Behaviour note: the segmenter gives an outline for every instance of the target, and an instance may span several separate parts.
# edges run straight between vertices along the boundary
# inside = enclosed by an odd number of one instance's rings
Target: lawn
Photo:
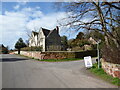
[[[72,58],[68,59],[67,58],[65,59],[50,59],[38,60],[40,61],[53,62],[58,62],[71,61],[82,60],[84,59],[76,58],[70,59]]]
[[[119,78],[115,78],[107,74],[105,73],[107,72],[103,72],[105,71],[101,68],[98,69],[97,64],[98,63],[94,64],[92,68],[90,70],[92,73],[101,78],[107,81],[108,82],[109,82],[115,85],[120,86],[120,79]]]

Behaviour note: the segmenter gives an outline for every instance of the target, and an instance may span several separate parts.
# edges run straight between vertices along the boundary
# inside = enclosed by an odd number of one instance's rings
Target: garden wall
[[[107,62],[103,59],[101,61],[102,67],[106,73],[114,77],[116,77],[120,78],[120,64],[115,64]]]
[[[78,52],[74,52],[62,51],[58,51],[52,52],[54,51],[50,52],[46,52],[32,51],[21,51],[21,55],[28,56],[29,57],[33,57],[37,59],[59,59],[72,58],[84,58],[85,56],[89,56],[96,57],[97,55],[97,51],[96,50],[92,50],[90,51]],[[15,52],[16,54],[18,53],[16,52]]]

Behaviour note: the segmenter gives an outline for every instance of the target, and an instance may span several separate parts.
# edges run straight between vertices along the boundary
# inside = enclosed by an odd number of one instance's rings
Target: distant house
[[[61,51],[61,38],[59,34],[59,30],[58,25],[55,29],[51,30],[46,29],[42,28],[38,31],[40,32],[36,32],[32,31],[31,37],[29,39],[29,47],[34,46],[38,46],[42,47],[43,51]]]
[[[89,41],[93,44],[97,44],[98,43],[94,40],[96,39],[93,39],[91,36],[88,40]]]
[[[8,52],[8,48],[7,48],[2,44],[0,44],[0,54],[7,54]]]

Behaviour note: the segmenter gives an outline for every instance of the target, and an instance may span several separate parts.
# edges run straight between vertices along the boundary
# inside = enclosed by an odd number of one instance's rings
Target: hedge
[[[65,51],[61,52],[62,51],[52,52],[47,51],[49,52],[43,52],[44,54],[48,56],[53,55],[57,56],[55,57],[60,57],[62,59],[67,58],[71,59],[69,58],[84,58],[86,56],[97,57],[97,50],[91,50],[87,51],[75,52],[69,52]]]
[[[75,58],[84,58],[86,56],[97,57],[97,50],[88,50],[90,51],[77,52],[75,52]]]
[[[23,47],[25,48],[21,48],[21,51],[42,51],[42,47]]]

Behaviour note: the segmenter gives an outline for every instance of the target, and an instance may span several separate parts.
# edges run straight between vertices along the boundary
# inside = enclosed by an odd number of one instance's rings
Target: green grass
[[[120,86],[120,79],[119,78],[115,78],[107,74],[105,73],[107,72],[103,72],[105,71],[101,68],[98,69],[97,64],[94,64],[92,68],[89,70],[97,76],[107,81],[108,82],[109,82],[115,85]]]
[[[72,61],[81,60],[83,59],[75,58],[71,59],[73,58],[69,59],[65,58],[67,59],[50,59],[38,60],[40,61],[53,62],[59,62],[68,61]]]

